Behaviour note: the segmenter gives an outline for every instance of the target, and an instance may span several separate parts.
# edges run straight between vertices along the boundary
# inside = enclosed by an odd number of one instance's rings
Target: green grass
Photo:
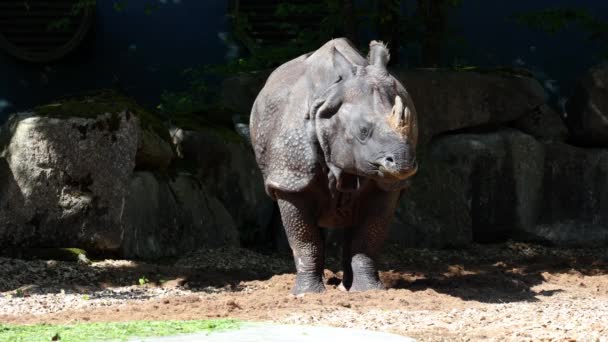
[[[55,340],[64,342],[69,341],[102,341],[107,340],[122,341],[135,337],[163,336],[180,334],[238,329],[242,323],[235,320],[194,320],[192,321],[143,321],[108,323],[83,323],[71,325],[52,325],[48,324],[30,325],[8,325],[0,324],[0,341],[20,342],[50,341]]]

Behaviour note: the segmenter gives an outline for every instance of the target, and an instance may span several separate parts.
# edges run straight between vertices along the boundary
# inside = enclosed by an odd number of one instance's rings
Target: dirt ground
[[[387,248],[380,262],[381,278],[389,290],[360,293],[349,293],[338,290],[340,275],[337,259],[329,258],[326,272],[326,293],[296,297],[289,293],[295,278],[291,260],[284,257],[264,255],[243,249],[202,250],[181,259],[154,264],[115,260],[106,260],[87,265],[53,261],[28,261],[0,258],[0,323],[61,323],[83,321],[109,321],[223,318],[362,328],[396,333],[427,341],[525,340],[542,341],[608,341],[608,250],[565,250],[520,243],[507,243],[498,245],[475,245],[465,250],[428,250]]]

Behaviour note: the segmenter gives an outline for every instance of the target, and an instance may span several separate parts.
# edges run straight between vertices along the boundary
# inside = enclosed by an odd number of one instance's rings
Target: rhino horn
[[[370,44],[370,49],[368,57],[369,63],[383,70],[386,70],[386,66],[390,59],[390,54],[388,49],[386,45],[381,41],[371,41]]]
[[[409,107],[405,106],[402,101],[400,96],[396,96],[394,105],[388,119],[390,127],[402,135],[408,135],[411,125],[412,115]]]

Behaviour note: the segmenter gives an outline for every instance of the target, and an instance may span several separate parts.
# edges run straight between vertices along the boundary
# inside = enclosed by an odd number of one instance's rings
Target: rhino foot
[[[350,292],[359,292],[371,290],[383,290],[385,287],[380,280],[378,273],[373,261],[369,256],[362,254],[358,254],[353,256],[351,264],[352,266],[352,283],[349,289]],[[344,278],[345,282],[351,279]]]
[[[384,290],[386,289],[382,282],[378,280],[362,280],[360,279],[359,281],[355,280],[349,290],[349,292],[360,292],[372,290]]]
[[[321,275],[305,274],[297,274],[294,288],[292,290],[292,294],[297,295],[308,293],[321,293],[325,291],[325,287],[323,283]]]

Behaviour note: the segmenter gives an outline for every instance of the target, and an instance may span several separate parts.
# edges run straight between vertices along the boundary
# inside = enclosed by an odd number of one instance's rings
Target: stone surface
[[[530,238],[554,244],[559,246],[580,247],[591,247],[608,246],[608,149],[586,149],[575,147],[561,143],[552,143],[545,146],[544,178],[542,192],[543,197],[538,224],[528,228],[526,232],[530,234]]]
[[[190,251],[203,247],[216,247],[228,245],[238,246],[238,233],[232,218],[221,203],[206,190],[199,180],[189,174],[180,174],[171,179],[166,176],[161,176],[148,172],[136,172],[132,177],[126,202],[122,224],[124,235],[121,254],[129,258],[153,259],[162,257],[182,255]]]
[[[132,115],[123,112],[103,115],[96,118],[67,118],[61,119],[35,116],[31,113],[15,114],[2,128],[0,170],[0,245],[65,247],[68,242],[70,246],[77,246],[92,250],[117,250],[121,242],[120,220],[130,176],[135,165],[135,157],[138,135],[138,124]]]
[[[171,144],[160,137],[154,132],[149,130],[140,129],[136,156],[136,169],[157,170],[167,170],[174,157],[174,153]]]
[[[539,106],[545,103],[546,97],[544,90],[539,82],[532,78],[524,76],[489,72],[485,73],[470,71],[456,71],[420,70],[397,70],[393,73],[400,79],[412,97],[419,116],[420,140],[423,144],[438,134],[451,131],[478,126],[499,125],[512,121],[528,113]]]
[[[426,150],[421,153],[419,173],[412,179],[411,185],[403,195],[391,231],[391,240],[413,247],[440,247],[465,245],[473,241],[489,242],[508,238],[516,229],[533,225],[536,221],[537,209],[540,204],[540,189],[542,185],[543,161],[543,147],[534,138],[515,130],[504,129],[497,132],[450,135],[435,139]]]
[[[240,233],[242,241],[246,244],[261,244],[271,241],[271,223],[275,204],[267,195],[264,190],[262,177],[250,146],[236,133],[223,128],[207,128],[196,131],[177,129],[173,130],[172,135],[183,165],[193,171],[209,191],[221,201],[234,219]]]
[[[567,115],[566,120],[567,125],[573,140],[576,144],[608,147],[608,62],[605,62],[590,69],[578,82],[572,95],[568,100],[565,107]]]
[[[533,136],[542,141],[560,141],[565,142],[568,138],[568,130],[560,114],[548,105],[544,104],[532,110],[532,111],[516,120],[512,124],[513,127],[518,129],[525,133]]]

